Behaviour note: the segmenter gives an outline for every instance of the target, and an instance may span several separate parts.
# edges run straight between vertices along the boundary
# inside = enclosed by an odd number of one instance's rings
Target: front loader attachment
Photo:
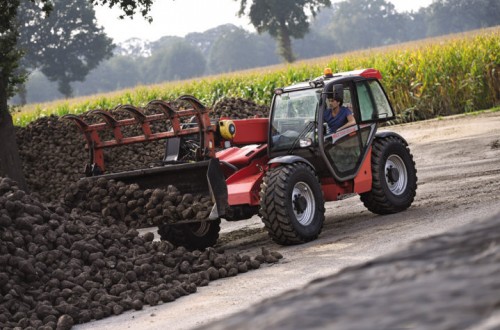
[[[175,101],[189,104],[191,108],[177,108],[174,104],[159,100],[151,101],[145,109],[127,105],[119,106],[115,109],[129,114],[129,118],[118,120],[111,112],[100,110],[91,111],[90,114],[101,119],[98,123],[88,123],[82,117],[74,115],[62,116],[66,120],[70,120],[75,123],[84,136],[89,154],[89,162],[86,167],[85,174],[90,177],[111,179],[129,184],[136,184],[142,189],[167,189],[172,185],[182,194],[210,196],[213,206],[210,213],[206,219],[175,219],[176,224],[188,222],[199,222],[218,219],[225,215],[228,204],[228,192],[224,176],[218,160],[215,156],[215,147],[214,134],[217,126],[211,124],[207,109],[194,96],[184,95]],[[162,166],[115,173],[106,173],[104,149],[111,148],[132,144],[158,140],[165,140],[166,150]],[[181,139],[196,136],[197,149],[193,151],[192,162],[179,161],[171,155],[173,149],[178,150]],[[153,130],[153,123],[158,123],[165,128],[163,131]],[[130,131],[138,131],[124,128],[135,127],[140,128],[139,134],[129,135]],[[156,114],[146,115],[147,110],[155,110]],[[102,134],[107,131],[111,131],[113,137],[105,139],[111,134]],[[165,223],[170,223],[169,219],[165,219]]]

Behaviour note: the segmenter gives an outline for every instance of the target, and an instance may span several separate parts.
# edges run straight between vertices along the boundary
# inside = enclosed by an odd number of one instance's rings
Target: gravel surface
[[[203,325],[200,329],[212,330],[235,329],[349,329],[500,329],[500,239],[500,212],[497,215],[430,238],[418,240],[399,252],[375,259],[361,265],[347,268],[336,274],[315,280],[300,289],[291,291],[258,304],[242,312],[210,325]]]

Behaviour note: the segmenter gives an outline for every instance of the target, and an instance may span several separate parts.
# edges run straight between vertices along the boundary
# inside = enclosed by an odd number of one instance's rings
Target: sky
[[[106,33],[117,42],[122,42],[130,38],[140,38],[145,40],[154,41],[164,36],[178,36],[183,37],[190,32],[202,32],[220,25],[230,23],[250,31],[255,31],[246,16],[239,18],[236,14],[239,9],[239,1],[231,0],[156,0],[152,6],[151,15],[154,21],[150,24],[139,15],[132,20],[127,18],[122,20],[118,19],[120,10],[99,6],[95,7],[96,15],[99,25],[103,26]],[[393,4],[398,12],[415,10],[427,6],[434,0],[387,0]]]

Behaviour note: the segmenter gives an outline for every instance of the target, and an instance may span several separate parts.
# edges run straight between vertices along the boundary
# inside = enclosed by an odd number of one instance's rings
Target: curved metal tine
[[[132,114],[133,117],[141,124],[145,122],[146,116],[141,109],[131,105],[122,105],[118,107],[115,109],[120,110],[124,110]]]
[[[148,103],[146,107],[152,106],[156,106],[165,114],[167,118],[171,119],[175,116],[177,112],[172,105],[162,100],[153,100]]]
[[[180,100],[185,101],[192,105],[194,109],[200,112],[206,109],[206,108],[198,99],[191,95],[181,95],[176,101]]]
[[[196,116],[196,121],[198,126],[204,129],[207,128],[207,125],[210,125],[209,120],[204,120],[203,116],[207,114],[207,109],[198,99],[191,95],[181,95],[176,101],[182,100],[188,102],[192,106],[196,113],[195,118]],[[201,140],[201,131],[200,133],[200,142]],[[193,121],[193,117],[191,121],[192,123]]]
[[[107,111],[96,109],[98,110],[94,110],[90,111],[90,114],[97,115],[100,117],[112,128],[116,127],[118,121]]]
[[[112,115],[109,111],[101,110],[97,109],[99,110],[94,110],[89,113],[93,115],[97,115],[100,117],[106,122],[107,126],[111,128],[113,132],[114,137],[116,141],[121,141],[123,137],[120,127],[118,124],[118,122]]]
[[[124,110],[132,114],[138,124],[140,124],[143,134],[147,137],[151,136],[152,133],[150,124],[148,120],[147,121],[147,117],[144,113],[144,110],[141,109],[137,107],[130,105],[123,105],[119,107],[119,110]]]
[[[169,103],[162,100],[153,100],[148,103],[147,107],[148,106],[156,106],[164,114],[165,118],[165,124],[169,127],[175,132],[179,132],[181,128],[180,124],[180,120],[178,115],[177,108],[173,105]]]
[[[61,119],[73,121],[82,132],[83,132],[90,126],[86,122],[81,119],[81,117],[73,114],[67,114],[63,116],[62,115]]]

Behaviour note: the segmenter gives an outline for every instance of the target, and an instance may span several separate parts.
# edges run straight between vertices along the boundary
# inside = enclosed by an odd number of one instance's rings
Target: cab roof
[[[355,78],[376,79],[380,80],[382,77],[381,73],[378,70],[371,68],[357,70],[337,73],[333,74],[330,68],[326,68],[324,71],[324,75],[316,78],[312,80],[298,83],[282,88],[281,89],[282,92],[286,92],[296,90],[311,88],[319,88],[324,86],[325,82],[338,81],[342,81],[351,79]]]

